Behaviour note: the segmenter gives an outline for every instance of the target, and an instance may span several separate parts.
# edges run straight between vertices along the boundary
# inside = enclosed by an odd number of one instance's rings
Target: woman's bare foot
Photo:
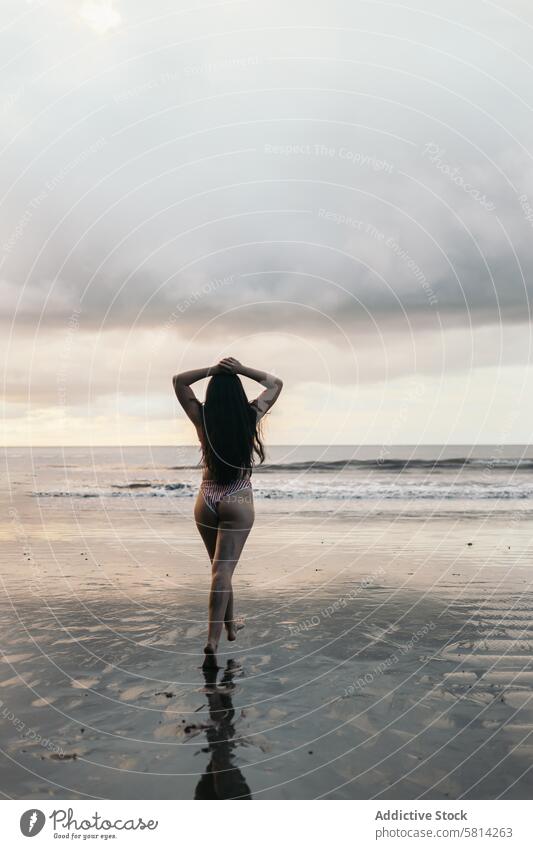
[[[227,634],[228,641],[235,641],[237,636],[237,632],[241,630],[246,626],[243,620],[232,620],[228,622],[225,622],[225,626]]]
[[[213,641],[208,641],[204,648],[204,654],[205,656],[203,666],[206,667],[212,667],[217,665],[216,655],[217,645],[212,642]]]

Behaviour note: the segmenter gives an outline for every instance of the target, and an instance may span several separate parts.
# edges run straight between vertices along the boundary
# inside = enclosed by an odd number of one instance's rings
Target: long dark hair
[[[203,417],[203,433],[202,446],[203,462],[213,480],[224,483],[246,476],[254,464],[254,455],[258,456],[260,464],[264,461],[265,456],[260,427],[257,417],[257,413],[248,400],[239,377],[231,373],[221,373],[212,376],[208,384],[204,403],[202,407]]]

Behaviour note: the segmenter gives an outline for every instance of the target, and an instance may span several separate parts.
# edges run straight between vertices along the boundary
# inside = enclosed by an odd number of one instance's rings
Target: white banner
[[[307,848],[331,846],[336,840],[349,847],[388,846],[403,847],[427,845],[463,847],[486,846],[525,849],[531,847],[530,803],[518,801],[429,802],[329,801],[263,801],[258,812],[253,805],[232,804],[229,811],[224,802],[138,800],[98,801],[38,801],[34,805],[28,801],[3,801],[2,806],[2,844],[9,847],[25,845],[35,837],[35,848],[61,845],[66,841],[87,845],[154,846],[164,845],[213,848],[213,841],[233,844],[248,840],[255,849],[263,847],[270,849],[274,840],[285,848],[293,839]]]

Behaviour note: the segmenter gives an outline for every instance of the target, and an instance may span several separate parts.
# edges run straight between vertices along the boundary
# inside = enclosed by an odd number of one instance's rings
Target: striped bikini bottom
[[[210,480],[202,480],[200,487],[200,491],[207,506],[215,513],[217,513],[217,506],[219,501],[226,496],[235,494],[245,489],[252,488],[251,479],[249,476],[226,483],[220,483]]]

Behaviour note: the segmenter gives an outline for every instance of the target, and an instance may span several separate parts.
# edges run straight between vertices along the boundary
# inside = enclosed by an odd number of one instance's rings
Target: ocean
[[[267,464],[255,471],[256,519],[233,578],[236,614],[246,622],[235,642],[221,641],[215,678],[202,669],[211,565],[191,511],[200,476],[197,447],[6,448],[1,504],[0,621],[0,791],[15,799],[180,799],[207,798],[302,799],[531,799],[533,600],[531,565],[533,529],[533,456],[526,446],[269,447]]]
[[[265,464],[254,469],[253,481],[255,497],[269,510],[339,510],[367,508],[371,511],[422,507],[423,502],[433,502],[431,509],[460,510],[464,508],[495,511],[512,509],[513,502],[521,501],[523,510],[533,498],[533,448],[528,445],[455,446],[271,446]],[[179,510],[178,500],[185,503],[196,495],[201,474],[198,448],[194,446],[137,446],[129,447],[5,448],[4,486],[38,499],[98,499],[105,502],[115,499],[137,503],[151,499],[166,500]]]

